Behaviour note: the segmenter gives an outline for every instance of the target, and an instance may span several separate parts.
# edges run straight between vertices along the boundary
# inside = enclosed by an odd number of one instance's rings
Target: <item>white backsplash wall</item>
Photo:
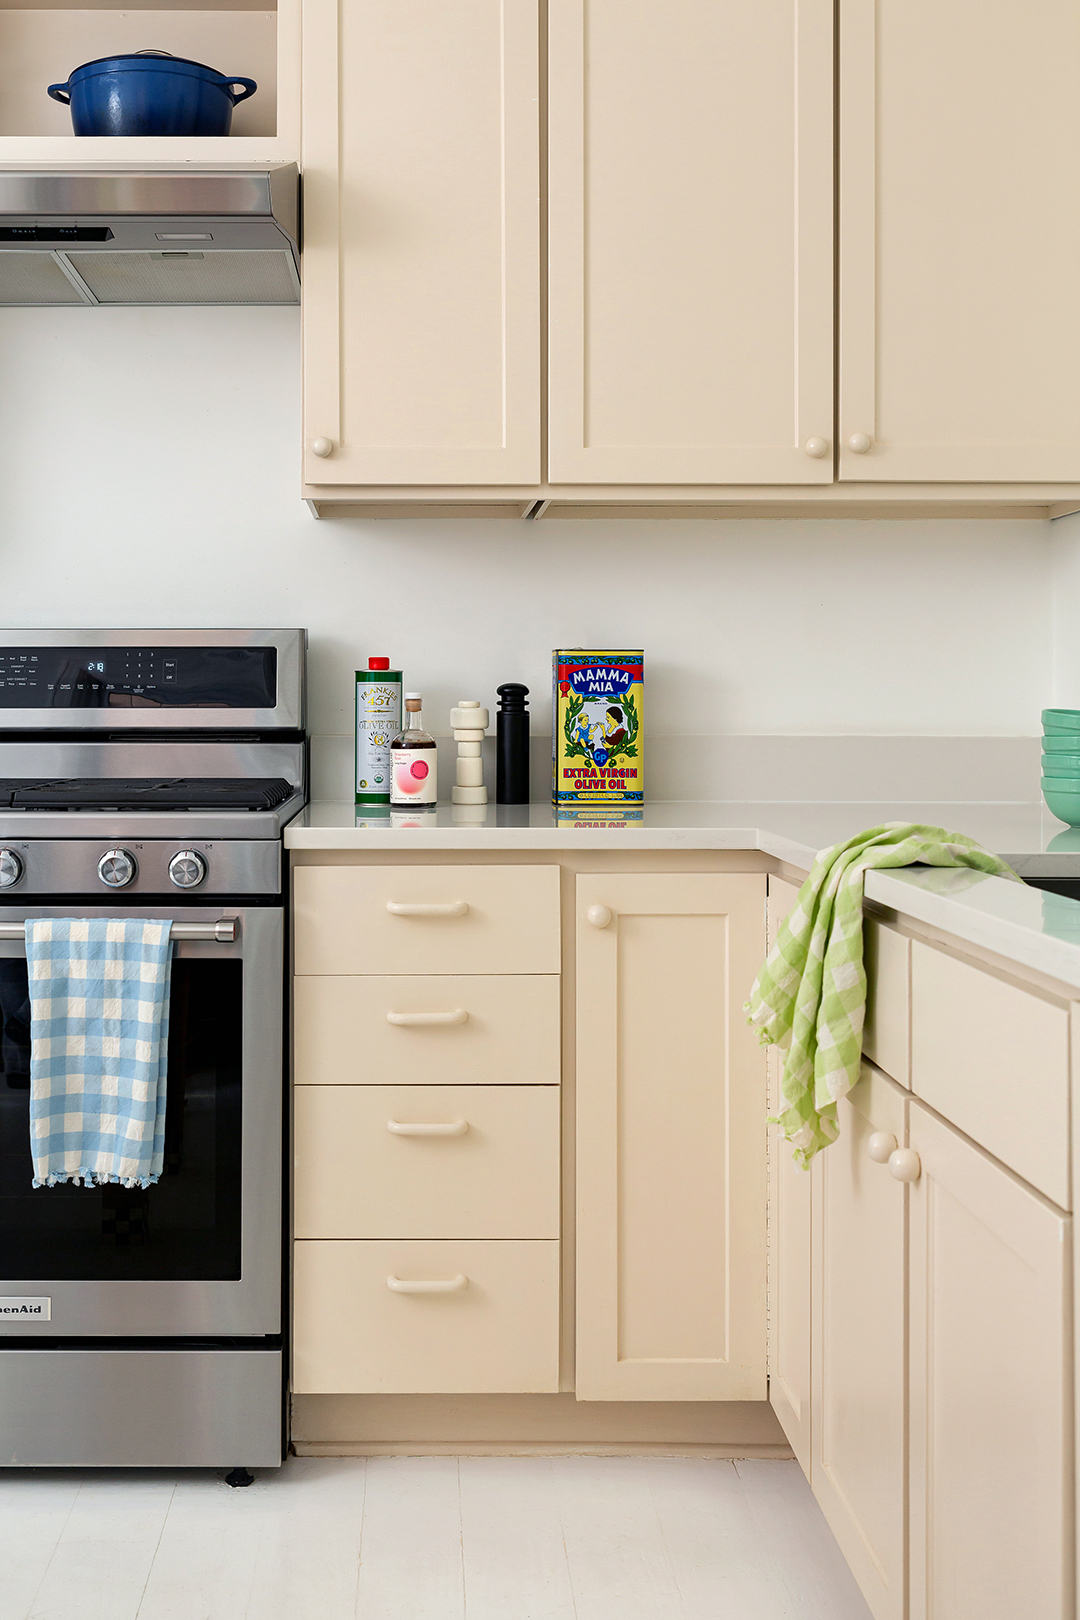
[[[450,706],[464,696],[495,706],[495,686],[520,679],[533,689],[534,733],[549,732],[550,650],[556,644],[645,647],[647,730],[656,738],[775,735],[1031,736],[1052,686],[1053,553],[1080,601],[1080,541],[1071,575],[1052,525],[1033,520],[965,521],[314,521],[299,498],[299,318],[292,309],[0,310],[0,622],[9,627],[124,625],[304,625],[311,631],[311,727],[325,744],[322,790],[345,791],[351,733],[354,666],[371,654],[388,654],[424,694],[427,723],[445,734]],[[665,751],[679,780],[649,785],[656,797],[697,797],[709,781],[691,747]]]

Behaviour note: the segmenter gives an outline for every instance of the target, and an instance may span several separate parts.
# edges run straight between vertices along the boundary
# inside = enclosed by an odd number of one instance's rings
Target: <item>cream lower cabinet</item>
[[[795,1173],[773,1162],[770,1177],[770,1366],[772,1403],[876,1620],[1074,1620],[1072,1241],[1070,1216],[1017,1173],[1019,1166],[1070,1198],[1060,1167],[1068,1130],[1068,1009],[1041,990],[1004,982],[995,972],[868,918],[868,1047],[899,1071],[892,1078],[866,1063],[858,1086],[838,1105],[840,1139],[815,1158],[801,1197],[788,1188]],[[778,918],[790,908],[793,894],[770,879],[771,906]],[[972,1139],[984,1130],[998,1158]]]
[[[643,874],[579,875],[576,896],[577,1280],[576,1389],[579,1400],[752,1400],[765,1398],[765,1063],[742,1008],[765,948],[765,876],[758,874]]]
[[[811,1435],[811,1177],[795,1165],[790,1149],[776,1133],[768,1144],[768,1358],[769,1398],[798,1460],[809,1476]],[[772,875],[768,881],[768,943],[771,950],[781,923],[795,904],[797,889]],[[784,1053],[774,1046],[767,1050],[770,1116],[775,1117],[781,1106],[780,1086]]]
[[[877,1620],[904,1620],[906,1591],[905,1280],[905,1185],[891,1176],[887,1161],[891,1149],[906,1145],[906,1093],[867,1064],[857,1087],[838,1104],[839,1140],[816,1158],[810,1173],[794,1172],[813,1185],[811,1383],[812,1432],[810,1474],[816,1496]]]
[[[910,1104],[910,1142],[922,1170],[910,1189],[910,1486],[911,1620],[1053,1620],[1072,1615],[1071,1431],[1071,1338],[1066,1319],[1071,1236],[1069,1220],[918,1104]]]

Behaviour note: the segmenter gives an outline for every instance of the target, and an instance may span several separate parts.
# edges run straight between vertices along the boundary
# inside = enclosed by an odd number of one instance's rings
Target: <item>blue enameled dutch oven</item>
[[[228,136],[234,105],[256,93],[257,86],[254,80],[237,76],[229,77],[199,63],[158,51],[143,51],[90,61],[72,72],[67,83],[49,85],[48,96],[70,106],[75,136]]]

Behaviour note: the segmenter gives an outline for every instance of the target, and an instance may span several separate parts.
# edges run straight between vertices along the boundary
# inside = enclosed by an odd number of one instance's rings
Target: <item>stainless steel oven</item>
[[[284,1452],[283,1191],[285,907],[281,831],[306,798],[303,631],[81,631],[0,633],[0,1465],[228,1466],[233,1483],[248,1483],[247,1467],[278,1465]],[[148,1189],[66,1184],[33,1188],[29,1128],[32,1040],[24,935],[27,919],[44,916],[168,918],[173,939],[164,1172]]]

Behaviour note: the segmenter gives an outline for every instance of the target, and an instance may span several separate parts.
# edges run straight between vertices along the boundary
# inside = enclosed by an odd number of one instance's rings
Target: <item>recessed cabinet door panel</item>
[[[791,1147],[776,1133],[769,1144],[769,1398],[803,1471],[809,1476],[811,1430],[811,1175],[794,1164]],[[780,925],[792,908],[799,893],[795,887],[772,875],[769,879],[769,949],[774,945]],[[780,1084],[786,1052],[775,1046],[766,1049],[769,1069],[769,1115],[775,1117],[781,1106]]]
[[[1080,301],[1077,297],[1080,245],[1080,10],[1072,0],[1034,0],[1024,5],[990,5],[978,0],[840,0],[840,476],[842,480],[1047,481],[1080,479]]]
[[[532,0],[305,0],[304,221],[305,479],[315,484],[534,484],[539,478],[539,188],[538,13]],[[311,447],[317,439],[329,440],[333,453],[319,458]]]
[[[838,1105],[839,1140],[817,1156],[811,1168],[815,1186],[812,1487],[876,1620],[904,1620],[906,1560],[905,1525],[905,1186],[869,1153],[875,1132],[905,1145],[905,1092],[867,1064],[858,1085]]]
[[[1072,1224],[948,1127],[912,1102],[909,1139],[922,1168],[910,1191],[910,1346],[911,1620],[1004,1620],[1071,1615],[1072,1527],[1067,1514],[1071,1369],[1066,1308]]]
[[[827,483],[832,481],[833,364],[832,333],[833,10],[831,0],[553,0],[549,10],[549,433],[549,476],[553,483]],[[806,454],[806,440],[820,439],[820,454]]]
[[[765,1399],[765,1060],[742,1009],[764,952],[765,875],[640,875],[580,876],[577,881],[577,1396],[587,1400]]]

